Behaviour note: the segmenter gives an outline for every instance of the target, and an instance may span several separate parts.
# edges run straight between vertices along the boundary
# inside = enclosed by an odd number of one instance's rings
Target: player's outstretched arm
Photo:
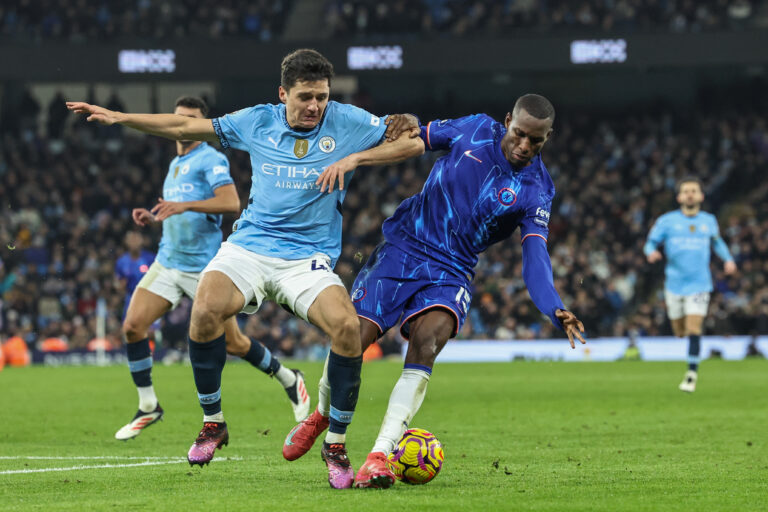
[[[327,188],[329,193],[333,191],[337,179],[339,183],[339,191],[344,189],[344,175],[360,166],[373,165],[383,165],[397,163],[424,153],[424,144],[420,137],[410,137],[414,130],[418,133],[416,128],[411,131],[405,132],[396,140],[388,143],[384,143],[364,151],[351,154],[326,168],[316,181],[321,193]]]
[[[234,184],[227,184],[214,189],[214,197],[205,200],[181,202],[166,201],[162,198],[158,198],[158,203],[152,208],[151,212],[154,216],[155,220],[162,221],[173,215],[179,214],[187,211],[214,214],[239,213],[241,207],[239,198]]]
[[[522,250],[523,254],[523,277],[530,296],[537,308],[551,319],[553,324],[561,328],[568,336],[571,347],[575,348],[574,338],[578,338],[582,344],[587,343],[582,335],[584,327],[572,312],[566,310],[554,285],[550,258],[546,246],[546,242],[542,236],[533,234],[524,238]]]
[[[218,141],[211,120],[184,116],[173,114],[128,114],[121,112],[109,110],[99,106],[81,102],[66,102],[67,108],[77,114],[86,115],[89,122],[97,122],[104,125],[120,124],[142,132],[174,140],[195,140],[213,142]]]

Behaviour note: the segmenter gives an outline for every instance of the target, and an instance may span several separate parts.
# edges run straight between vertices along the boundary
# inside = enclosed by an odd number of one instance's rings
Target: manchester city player
[[[677,200],[681,208],[663,215],[654,223],[644,247],[644,252],[649,263],[654,263],[664,258],[658,247],[662,245],[667,261],[665,268],[665,300],[674,335],[689,338],[688,369],[678,389],[689,393],[695,391],[700,353],[700,342],[703,320],[707,312],[710,294],[713,288],[710,270],[710,254],[712,250],[724,261],[724,271],[728,276],[736,271],[736,266],[726,244],[720,236],[717,220],[712,214],[700,210],[704,195],[700,181],[696,178],[686,178],[677,184]]]
[[[552,132],[554,110],[550,102],[542,96],[529,94],[518,99],[511,114],[507,115],[502,125],[483,113],[453,120],[434,121],[421,128],[421,138],[430,151],[449,151],[435,163],[421,192],[405,200],[383,224],[384,242],[379,245],[357,277],[353,288],[352,299],[361,321],[361,336],[364,349],[393,326],[400,324],[400,332],[409,342],[403,372],[392,393],[380,432],[372,451],[356,476],[355,487],[389,488],[394,482],[394,476],[387,466],[386,458],[423,402],[436,357],[450,338],[455,337],[463,325],[471,300],[471,282],[479,254],[493,244],[508,239],[519,226],[523,257],[523,277],[536,307],[567,333],[572,348],[576,337],[583,343],[584,327],[574,314],[565,309],[554,286],[550,261],[546,245],[551,202],[556,190],[539,154]],[[326,393],[321,379],[320,401],[317,410],[289,434],[290,446],[283,447],[294,458],[305,453],[328,424]],[[353,155],[325,172],[339,176],[355,167]]]
[[[234,231],[204,271],[193,306],[190,330],[190,355],[199,399],[204,412],[204,425],[188,454],[190,464],[206,464],[212,459],[214,450],[229,442],[221,406],[221,374],[225,362],[224,323],[240,311],[256,312],[264,299],[271,299],[320,328],[332,339],[328,365],[331,419],[329,431],[321,453],[329,471],[329,482],[333,488],[350,488],[355,475],[346,453],[345,434],[356,405],[359,388],[361,362],[360,323],[342,281],[332,270],[340,254],[343,199],[346,191],[337,189],[328,194],[321,193],[318,177],[325,167],[353,153],[364,151],[359,165],[373,165],[399,161],[424,152],[422,140],[404,136],[383,145],[387,121],[357,107],[329,101],[332,64],[315,50],[301,49],[286,56],[282,63],[278,105],[260,104],[211,121],[180,116],[123,114],[82,103],[67,103],[71,110],[89,115],[88,119],[106,124],[120,123],[139,130],[177,140],[220,141],[222,145],[250,152],[253,175],[248,207],[236,222]],[[373,153],[364,152],[370,148],[378,150]]]
[[[162,236],[157,259],[148,267],[133,293],[124,319],[123,328],[131,373],[139,395],[139,409],[132,420],[115,433],[116,439],[125,440],[138,436],[143,429],[159,421],[164,414],[154,390],[151,377],[152,361],[148,333],[150,326],[164,314],[178,304],[183,294],[194,297],[200,274],[221,245],[221,214],[241,211],[239,198],[229,172],[229,162],[225,156],[205,143],[183,140],[176,143],[178,156],[172,160],[164,183],[163,196],[152,210],[137,208],[132,211],[133,220],[140,226],[162,222]],[[284,386],[292,404],[297,422],[306,417],[309,411],[309,398],[300,372],[284,368],[259,342],[253,342],[240,332],[233,316],[225,324],[227,352],[244,358],[266,373],[274,376]],[[208,107],[200,98],[182,97],[176,101],[175,115],[203,120],[207,114]]]

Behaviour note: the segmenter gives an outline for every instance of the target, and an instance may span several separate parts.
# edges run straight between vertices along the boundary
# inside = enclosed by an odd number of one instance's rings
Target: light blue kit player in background
[[[200,403],[204,413],[203,427],[188,454],[190,464],[208,464],[216,449],[228,443],[229,437],[221,406],[221,376],[226,358],[224,324],[240,311],[255,312],[265,299],[273,300],[323,330],[332,339],[327,371],[330,384],[330,427],[321,454],[328,468],[330,485],[335,488],[350,488],[354,475],[345,447],[345,434],[357,402],[362,356],[358,318],[344,285],[332,269],[341,251],[341,212],[345,191],[337,190],[323,195],[320,175],[326,167],[352,153],[363,152],[358,165],[386,164],[421,154],[424,150],[420,138],[403,136],[385,144],[385,132],[393,123],[356,107],[329,101],[333,65],[314,49],[294,51],[282,60],[279,96],[282,104],[253,106],[212,121],[181,116],[158,114],[125,114],[82,103],[67,103],[71,110],[89,115],[88,119],[106,124],[120,123],[145,132],[177,140],[219,141],[223,145],[250,152],[252,168],[252,185],[248,206],[236,223],[235,230],[204,271],[194,300],[190,325],[190,356]]]
[[[700,341],[703,321],[706,316],[711,292],[713,288],[710,266],[710,256],[712,249],[724,263],[724,273],[730,275],[736,272],[736,266],[726,244],[721,237],[715,216],[700,209],[704,198],[701,182],[696,178],[685,178],[677,184],[677,200],[681,208],[663,215],[655,221],[643,250],[649,263],[660,261],[663,257],[659,247],[663,245],[663,251],[667,260],[665,268],[665,300],[674,335],[678,337],[689,336],[688,370],[679,386],[680,391],[695,392],[698,375],[698,366],[700,359]]]
[[[539,154],[551,134],[555,113],[551,103],[541,95],[527,94],[518,99],[511,114],[501,123],[481,114],[450,120],[434,121],[420,128],[420,138],[430,151],[448,151],[434,165],[421,192],[403,201],[383,225],[384,242],[378,246],[356,278],[351,296],[361,323],[361,338],[364,349],[391,328],[399,325],[401,334],[409,341],[403,371],[390,396],[389,405],[373,448],[356,476],[355,486],[361,488],[390,488],[396,479],[387,463],[387,458],[425,398],[435,359],[449,339],[457,335],[466,317],[471,300],[471,283],[479,254],[493,244],[506,240],[519,228],[522,246],[524,280],[535,305],[568,335],[572,348],[576,337],[583,343],[583,325],[572,312],[565,309],[554,286],[551,265],[546,245],[551,202],[554,195],[554,186]],[[284,454],[299,444],[306,453],[320,432],[303,425],[292,438],[293,446],[284,446]],[[325,172],[340,174],[356,167],[345,159]],[[317,409],[304,424],[323,414],[323,380]]]
[[[164,412],[158,401],[151,379],[152,359],[148,333],[152,324],[168,311],[176,307],[184,294],[193,299],[203,269],[218,251],[222,238],[222,214],[240,212],[240,202],[231,176],[227,157],[204,142],[178,141],[177,155],[171,162],[163,187],[163,196],[151,210],[137,208],[132,211],[133,221],[140,226],[162,222],[162,236],[157,257],[145,271],[133,294],[124,319],[123,328],[131,373],[139,395],[139,408],[132,420],[117,431],[115,437],[121,441],[137,437],[144,429],[160,420]],[[241,333],[233,316],[226,324],[228,353],[242,357],[266,373],[276,377],[286,390],[298,421],[309,413],[309,398],[300,372],[285,368],[258,342],[251,340]],[[195,118],[205,118],[208,108],[203,100],[193,97],[182,97],[176,101],[175,114]]]

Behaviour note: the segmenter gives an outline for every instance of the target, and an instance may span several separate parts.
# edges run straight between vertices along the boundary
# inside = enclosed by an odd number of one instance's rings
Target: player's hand
[[[655,250],[647,255],[647,262],[652,264],[656,262],[661,260],[663,256],[662,255],[660,251],[656,250]]]
[[[569,339],[571,348],[575,349],[574,337],[578,338],[582,345],[586,343],[586,342],[582,335],[585,331],[583,323],[571,312],[566,310],[558,309],[555,313],[555,315],[561,323]]]
[[[158,203],[151,209],[151,213],[155,215],[155,220],[162,221],[173,215],[179,214],[185,212],[187,208],[184,203],[180,202],[165,201],[164,199],[158,197]]]
[[[397,140],[402,133],[406,131],[410,131],[409,138],[416,138],[420,133],[418,120],[413,114],[393,114],[388,116],[384,123],[388,126],[385,132],[386,141],[392,141]]]
[[[338,180],[339,185],[338,190],[344,190],[344,174],[353,170],[357,167],[356,161],[352,154],[336,162],[325,168],[325,169],[316,180],[315,184],[320,186],[320,193],[323,193],[327,186],[329,193],[333,192],[336,181]]]
[[[108,126],[119,122],[120,120],[119,112],[112,111],[99,106],[81,102],[67,102],[66,104],[67,108],[77,114],[87,115],[87,121],[91,122],[95,121]]]
[[[140,226],[145,226],[149,224],[155,220],[154,216],[150,212],[150,211],[144,208],[134,208],[132,211],[132,218],[135,223]]]
[[[737,267],[734,261],[728,261],[724,263],[724,271],[726,275],[732,275],[737,271]]]

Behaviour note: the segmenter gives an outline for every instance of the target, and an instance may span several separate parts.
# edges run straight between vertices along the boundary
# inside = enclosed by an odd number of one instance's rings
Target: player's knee
[[[190,336],[193,340],[200,341],[207,341],[218,331],[224,320],[219,313],[207,308],[203,305],[195,305],[192,310],[190,322]]]
[[[410,343],[414,343],[415,351],[414,355],[416,360],[415,363],[426,366],[432,367],[440,350],[440,345],[437,335],[431,334],[415,334],[411,336]]]
[[[142,322],[138,322],[130,317],[124,320],[122,327],[122,332],[124,336],[129,343],[138,341],[144,338],[147,330],[147,327]]]
[[[330,335],[334,349],[342,353],[357,353],[360,349],[360,323],[357,315],[348,315],[332,324]]]

